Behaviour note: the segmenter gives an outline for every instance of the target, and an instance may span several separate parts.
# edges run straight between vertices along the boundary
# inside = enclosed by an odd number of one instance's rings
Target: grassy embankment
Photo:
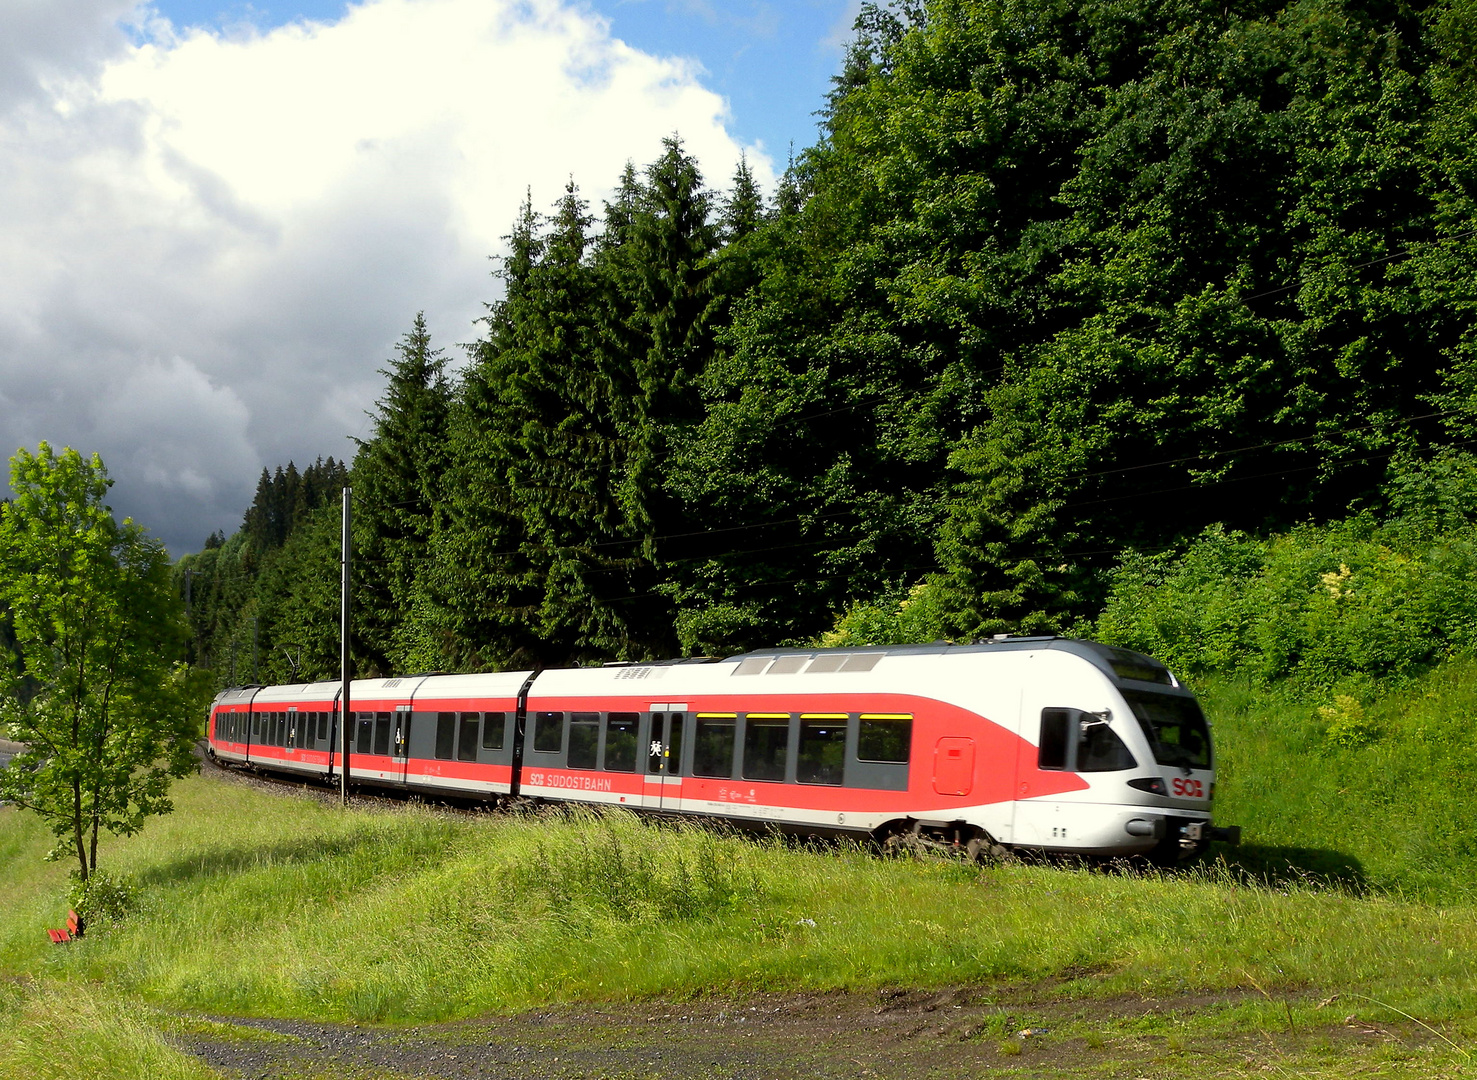
[[[1465,718],[1477,711],[1477,664],[1451,663],[1369,708],[1364,722],[1381,733],[1361,747],[1332,744],[1316,710],[1222,686],[1206,695],[1223,753],[1220,817],[1247,826],[1248,846],[1230,862],[1160,879],[1021,865],[975,870],[952,864],[884,860],[856,850],[808,851],[691,828],[653,827],[627,815],[459,818],[419,808],[350,811],[200,778],[179,785],[177,812],[132,839],[109,841],[102,864],[135,883],[138,907],[124,920],[64,949],[48,946],[41,928],[58,923],[65,909],[65,865],[41,861],[49,841],[29,816],[0,810],[0,975],[0,1076],[212,1076],[168,1047],[158,1034],[179,1023],[159,1010],[394,1021],[445,1019],[550,1002],[723,991],[1062,981],[1042,993],[1070,997],[1255,989],[1185,1021],[1201,1032],[1317,1027],[1352,1013],[1393,1022],[1408,1012],[1464,1046],[1477,1032],[1477,901],[1472,896],[1474,798],[1467,785]],[[1464,1051],[1439,1041],[1430,1062],[1465,1061]],[[1336,873],[1359,889],[1332,888],[1300,872]],[[1246,869],[1278,874],[1272,885],[1246,884]],[[1337,993],[1337,1017],[1317,1005]]]

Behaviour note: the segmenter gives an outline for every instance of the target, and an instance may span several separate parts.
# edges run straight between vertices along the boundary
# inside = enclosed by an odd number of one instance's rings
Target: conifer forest
[[[414,312],[392,357],[367,357],[385,376],[372,427],[352,458],[265,470],[239,532],[213,536],[173,569],[194,629],[194,655],[224,683],[337,677],[341,487],[353,484],[354,674],[368,676],[722,654],[858,631],[861,612],[909,612],[870,635],[964,640],[1001,632],[1091,633],[1125,567],[1184,551],[1211,528],[1255,538],[1367,515],[1384,521],[1438,476],[1470,487],[1477,412],[1477,1],[1411,5],[1371,0],[932,0],[865,6],[811,146],[798,150],[772,194],[742,164],[732,177],[705,177],[677,134],[652,162],[630,164],[598,206],[572,181],[554,205],[525,204],[510,227],[484,319],[465,355],[434,340]]]

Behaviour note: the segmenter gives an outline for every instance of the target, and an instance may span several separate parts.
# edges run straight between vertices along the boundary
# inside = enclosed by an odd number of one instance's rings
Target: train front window
[[[1192,769],[1209,769],[1211,765],[1211,746],[1208,727],[1199,705],[1194,698],[1123,690],[1124,696],[1145,734],[1159,764]]]

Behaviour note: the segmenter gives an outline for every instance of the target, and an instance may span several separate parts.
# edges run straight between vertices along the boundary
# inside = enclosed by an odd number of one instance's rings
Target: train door
[[[934,789],[937,794],[962,797],[970,795],[974,785],[975,753],[975,741],[970,737],[943,737],[937,741],[934,759]]]
[[[336,775],[336,770],[341,760],[340,713],[340,704],[342,696],[342,687],[335,694],[332,704],[332,710],[329,715],[328,729],[329,733],[328,737],[327,776],[331,781]]]
[[[391,751],[392,765],[396,778],[402,783],[407,782],[410,739],[410,728],[412,716],[412,705],[398,705],[394,714]]]
[[[303,745],[301,739],[303,733],[302,724],[304,718],[300,715],[297,706],[290,706],[287,711],[283,743],[285,750],[285,759],[289,762],[296,762],[299,756],[296,751]]]
[[[683,738],[686,715],[686,704],[653,705],[651,718],[644,806],[651,808],[677,809],[680,798]]]

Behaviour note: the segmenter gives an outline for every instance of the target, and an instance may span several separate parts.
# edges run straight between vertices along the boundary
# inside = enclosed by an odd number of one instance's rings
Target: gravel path
[[[1176,1037],[1173,1033],[1189,1014],[1221,1011],[1254,997],[1249,991],[1159,999],[1131,997],[1092,1001],[1054,1001],[1050,986],[1013,991],[964,986],[939,992],[902,990],[806,995],[778,994],[619,1005],[572,1006],[447,1025],[395,1028],[269,1020],[225,1020],[236,1032],[180,1040],[183,1047],[228,1076],[263,1079],[443,1077],[449,1080],[781,1080],[797,1077],[920,1080],[930,1077],[1248,1075],[1283,1069],[1290,1056],[1310,1050],[1341,1053],[1351,1066],[1374,1055],[1387,1061],[1392,1047],[1416,1050],[1423,1033],[1344,1021],[1336,1015],[1321,1029]]]

